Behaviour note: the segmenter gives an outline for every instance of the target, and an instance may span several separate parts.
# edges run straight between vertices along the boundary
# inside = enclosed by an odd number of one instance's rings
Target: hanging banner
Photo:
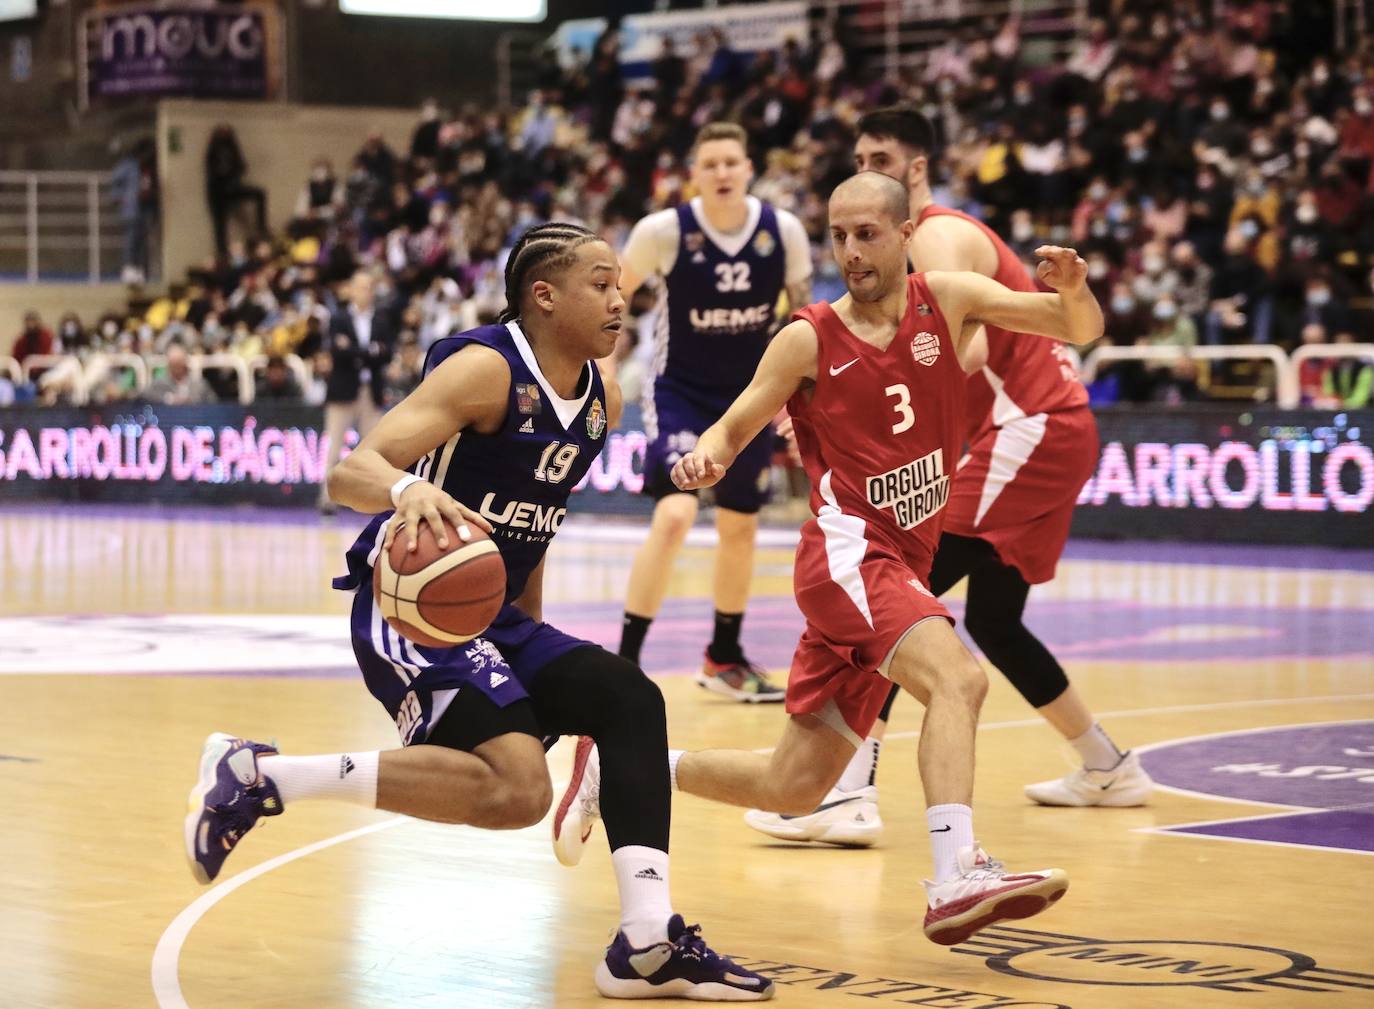
[[[200,8],[143,8],[124,6],[91,10],[82,20],[82,93],[84,100],[131,96],[260,99],[272,97],[275,76],[276,16],[274,9],[263,6]]]

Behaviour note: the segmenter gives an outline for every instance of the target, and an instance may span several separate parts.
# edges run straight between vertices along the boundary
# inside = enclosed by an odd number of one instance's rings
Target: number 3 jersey
[[[588,360],[576,399],[561,399],[543,375],[530,344],[516,322],[482,327],[437,341],[430,349],[425,366],[426,376],[463,347],[480,343],[505,357],[511,376],[506,418],[497,432],[461,431],[413,465],[412,472],[440,487],[459,502],[489,519],[507,572],[506,603],[519,596],[564,519],[568,498],[604,445],[608,426],[606,392],[597,366]],[[347,553],[349,575],[335,581],[336,588],[355,589],[370,582],[372,567],[391,511],[375,517]]]
[[[804,530],[803,543],[823,539],[831,572],[853,569],[874,548],[901,559],[926,583],[940,533],[951,480],[963,444],[966,379],[945,321],[921,274],[908,276],[907,310],[890,345],[884,351],[855,337],[827,302],[811,305],[794,314],[814,326],[818,343],[816,387],[796,393],[787,404],[802,460],[812,487],[811,507],[816,519]]]

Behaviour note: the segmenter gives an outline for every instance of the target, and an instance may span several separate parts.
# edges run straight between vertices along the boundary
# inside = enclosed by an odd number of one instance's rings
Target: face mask
[[[1324,85],[1329,79],[1329,70],[1324,66],[1315,67],[1312,74],[1314,83],[1320,85]]]
[[[1135,163],[1140,163],[1145,161],[1148,156],[1148,151],[1142,147],[1132,147],[1127,152],[1127,157],[1130,162]]]
[[[1306,298],[1308,304],[1314,306],[1323,306],[1330,302],[1330,289],[1320,288],[1308,290]]]
[[[1076,115],[1071,117],[1068,122],[1069,128],[1074,131],[1080,131],[1086,129],[1087,123],[1087,117]]]
[[[110,339],[114,338],[118,332],[118,327],[116,323],[112,321],[108,321],[101,325],[101,333],[105,338]]]
[[[79,331],[79,326],[71,322],[63,324],[61,331],[64,336],[75,336]]]
[[[1133,298],[1123,295],[1113,297],[1111,301],[1111,307],[1114,313],[1121,315],[1129,314],[1136,306]]]
[[[1207,191],[1214,187],[1214,179],[1208,175],[1203,177],[1199,177],[1196,182],[1197,188],[1201,191]]]
[[[1107,275],[1109,268],[1106,262],[1099,260],[1093,260],[1088,263],[1087,272],[1089,278],[1097,280]]]
[[[1368,100],[1357,100],[1354,104],[1354,109],[1357,114],[1361,116],[1368,116],[1374,107]]]
[[[1213,119],[1219,121],[1225,120],[1229,115],[1229,108],[1225,105],[1218,104],[1211,107],[1210,114]]]
[[[1090,232],[1095,237],[1104,237],[1108,232],[1108,227],[1107,222],[1100,220],[1094,220],[1090,227]]]
[[[1095,184],[1089,187],[1088,194],[1092,200],[1098,201],[1103,200],[1107,195],[1107,186],[1100,184]]]
[[[1259,226],[1252,220],[1245,220],[1240,223],[1238,227],[1239,234],[1248,241],[1252,240],[1259,234]]]
[[[1142,264],[1145,271],[1152,275],[1158,274],[1164,269],[1165,263],[1163,257],[1151,255],[1144,257]]]
[[[1314,206],[1307,204],[1299,206],[1295,212],[1295,216],[1298,221],[1304,224],[1310,224],[1316,221],[1318,217],[1318,211]]]
[[[1250,148],[1252,155],[1258,158],[1267,158],[1272,154],[1273,150],[1272,146],[1268,141],[1253,143]]]
[[[1029,223],[1019,221],[1013,224],[1012,233],[1014,240],[1018,242],[1024,242],[1029,240],[1033,237],[1034,231],[1033,226]]]
[[[1161,321],[1169,321],[1177,315],[1177,307],[1171,303],[1161,302],[1155,306],[1153,313],[1155,318]]]

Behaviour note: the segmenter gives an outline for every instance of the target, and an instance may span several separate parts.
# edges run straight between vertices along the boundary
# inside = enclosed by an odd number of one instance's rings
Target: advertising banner
[[[1374,547],[1374,412],[1191,409],[1098,411],[1102,448],[1097,471],[1081,492],[1072,532],[1078,537]],[[319,407],[263,403],[247,407],[234,404],[176,407],[13,408],[0,411],[0,502],[45,500],[313,506],[323,476],[328,447]],[[628,405],[622,422],[574,495],[572,511],[646,516],[653,503],[641,493],[646,442],[638,409]],[[357,440],[350,431],[344,451]]]
[[[101,97],[144,96],[263,99],[271,96],[271,65],[269,39],[272,33],[271,10],[260,7],[188,8],[166,7],[148,8],[122,6],[92,10],[84,18],[84,97],[88,100]]]

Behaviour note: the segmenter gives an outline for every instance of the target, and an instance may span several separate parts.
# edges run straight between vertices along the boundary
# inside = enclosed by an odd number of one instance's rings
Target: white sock
[[[260,773],[273,781],[279,791],[284,807],[299,799],[333,799],[375,808],[377,801],[377,787],[379,751],[311,756],[266,756],[257,758]]]
[[[860,745],[843,772],[835,787],[841,791],[852,792],[870,785],[874,784],[880,748],[880,740],[869,736]]]
[[[1082,759],[1085,768],[1095,770],[1109,770],[1117,766],[1124,757],[1099,724],[1095,723],[1084,734],[1069,741]]]
[[[669,886],[669,856],[667,852],[638,845],[629,845],[614,850],[611,855],[619,892],[621,911],[621,928],[632,947],[639,949],[668,940],[666,925],[673,914]]]
[[[668,754],[668,763],[670,774],[670,787],[671,791],[679,791],[677,775],[678,762],[686,751],[669,749]]]
[[[943,804],[929,807],[926,812],[934,859],[934,882],[939,883],[953,878],[960,873],[957,856],[960,849],[973,846],[975,842],[972,824],[972,811],[970,806],[958,804]]]

